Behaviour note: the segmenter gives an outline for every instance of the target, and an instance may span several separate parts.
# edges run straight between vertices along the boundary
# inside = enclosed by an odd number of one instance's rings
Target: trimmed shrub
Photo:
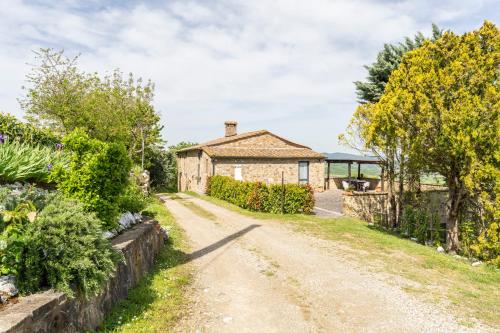
[[[225,176],[211,176],[207,182],[207,194],[214,197],[224,200],[243,208],[261,212],[294,214],[297,213],[311,213],[314,207],[314,191],[309,185],[287,184],[283,186],[278,184],[267,185],[259,182],[241,182]]]
[[[97,294],[114,271],[117,263],[121,257],[112,247],[109,241],[103,238],[100,221],[94,214],[86,212],[83,205],[79,202],[65,199],[59,196],[53,199],[41,212],[34,223],[29,223],[24,234],[25,246],[22,258],[19,264],[17,279],[20,290],[25,293],[37,291],[44,287],[50,287],[66,293],[70,298],[76,294],[86,297]]]
[[[94,139],[90,139],[86,133],[78,129],[67,135],[64,141],[65,149],[70,152],[70,160],[68,168],[59,168],[55,170],[52,176],[56,181],[58,187],[66,196],[80,200],[88,211],[95,212],[98,218],[103,221],[107,230],[116,227],[118,216],[120,212],[120,203],[121,197],[129,183],[129,174],[131,167],[131,161],[124,146],[116,143],[107,143]]]
[[[23,123],[13,116],[5,113],[0,113],[0,135],[2,136],[3,140],[12,142],[15,141],[36,145],[37,144],[53,148],[60,142],[60,138],[49,131],[37,128],[30,124]]]

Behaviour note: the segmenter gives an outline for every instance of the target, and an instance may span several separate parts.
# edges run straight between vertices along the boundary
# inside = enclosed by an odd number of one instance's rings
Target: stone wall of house
[[[309,182],[315,191],[323,191],[324,187],[324,162],[319,159],[274,159],[252,158],[225,158],[223,159],[217,159],[214,163],[215,175],[221,175],[234,177],[236,166],[240,166],[243,181],[259,181],[270,184],[277,183],[281,183],[282,173],[284,173],[284,182],[298,184],[298,166],[299,161],[309,161]]]
[[[205,192],[207,177],[212,174],[212,160],[206,153],[200,150],[194,150],[192,151],[188,151],[177,157],[178,169],[178,187],[180,191],[194,191],[200,193]]]
[[[8,305],[0,310],[0,332],[11,333],[65,333],[93,331],[97,329],[106,315],[118,301],[126,298],[131,287],[135,286],[144,275],[153,267],[155,258],[166,240],[166,235],[156,221],[147,220],[120,235],[112,240],[113,246],[124,254],[125,261],[119,264],[114,277],[110,279],[101,294],[88,300],[74,299],[69,299],[62,293],[51,290],[20,298],[17,303]]]

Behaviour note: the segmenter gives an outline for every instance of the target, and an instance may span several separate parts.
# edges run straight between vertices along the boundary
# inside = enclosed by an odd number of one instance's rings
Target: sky
[[[420,31],[428,36],[433,22],[443,29],[461,33],[477,29],[486,18],[498,25],[500,20],[500,0],[494,0],[423,0],[419,1],[317,0],[297,1],[263,0],[143,1],[41,1],[0,0],[0,111],[24,117],[18,101],[24,94],[25,77],[34,61],[33,50],[48,47],[64,51],[67,56],[80,55],[79,66],[82,70],[107,74],[115,68],[155,82],[154,106],[161,115],[164,139],[171,145],[182,141],[203,142],[224,135],[224,120],[238,121],[238,132],[266,129],[321,152],[351,151],[338,143],[337,136],[344,131],[357,104],[353,82],[367,77],[363,65],[372,63],[384,43],[395,43]]]

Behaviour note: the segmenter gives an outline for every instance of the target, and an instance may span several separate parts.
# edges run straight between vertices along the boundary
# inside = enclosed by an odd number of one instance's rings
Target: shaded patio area
[[[382,166],[380,169],[380,179],[365,176],[362,171],[362,165],[375,165],[380,166],[381,162],[376,156],[366,156],[343,153],[331,153],[329,154],[325,154],[326,171],[325,184],[325,190],[334,189],[341,189],[346,190],[350,188],[356,191],[363,191],[375,190],[378,186],[380,182],[381,191],[384,191],[384,170]],[[336,164],[347,164],[347,177],[332,176],[331,172],[332,166]],[[357,171],[354,177],[352,168],[354,164],[357,165]]]

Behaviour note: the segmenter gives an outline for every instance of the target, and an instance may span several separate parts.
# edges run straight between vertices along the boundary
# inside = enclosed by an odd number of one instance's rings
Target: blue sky
[[[22,117],[23,113],[17,101],[23,94],[22,87],[33,59],[33,50],[43,47],[63,48],[69,56],[81,53],[80,67],[87,71],[106,73],[116,68],[156,82],[155,106],[162,116],[165,138],[170,145],[182,141],[205,141],[222,135],[224,120],[238,120],[239,132],[261,129],[267,129],[320,151],[349,151],[338,144],[337,136],[344,130],[356,105],[353,81],[363,79],[366,73],[362,66],[371,63],[385,42],[397,42],[420,31],[428,36],[432,22],[459,33],[478,28],[486,18],[498,25],[500,14],[500,1],[481,0],[471,1],[391,1],[343,0],[273,1],[263,0],[241,1],[210,0],[200,1],[152,1],[148,2],[118,1],[34,1],[0,0],[0,110]]]

